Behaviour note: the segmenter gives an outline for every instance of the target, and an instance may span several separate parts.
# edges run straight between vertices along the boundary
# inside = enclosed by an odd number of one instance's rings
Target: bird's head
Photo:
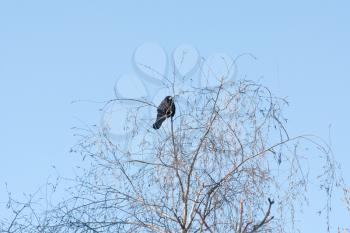
[[[171,96],[166,96],[166,99],[168,103],[172,103],[173,101],[173,97]]]

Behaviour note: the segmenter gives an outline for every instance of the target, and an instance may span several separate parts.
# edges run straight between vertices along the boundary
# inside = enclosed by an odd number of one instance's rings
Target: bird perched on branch
[[[166,96],[160,104],[157,109],[157,117],[156,121],[153,125],[154,130],[155,129],[159,129],[164,121],[166,120],[164,119],[171,117],[172,119],[175,114],[175,110],[176,110],[174,102],[173,97],[169,96]]]

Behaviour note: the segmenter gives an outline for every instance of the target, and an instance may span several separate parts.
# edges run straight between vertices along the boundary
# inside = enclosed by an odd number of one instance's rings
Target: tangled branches
[[[329,156],[329,149],[310,136],[289,137],[282,110],[287,104],[287,100],[273,96],[268,88],[252,81],[227,82],[223,79],[215,86],[176,91],[175,82],[169,82],[169,92],[175,99],[177,113],[173,119],[166,122],[159,131],[152,130],[153,118],[139,114],[144,110],[154,111],[157,104],[145,99],[115,99],[108,102],[104,108],[106,112],[109,106],[132,102],[124,130],[132,133],[122,138],[113,138],[110,133],[110,127],[106,124],[81,130],[78,143],[72,150],[91,160],[91,167],[83,174],[79,174],[70,190],[69,198],[41,211],[34,208],[31,202],[25,203],[11,202],[15,217],[9,222],[2,222],[2,232],[191,232],[231,232],[242,233],[265,232],[287,232],[286,226],[293,224],[295,204],[306,199],[305,192],[308,182],[308,168],[304,154],[306,145],[313,145],[318,153]]]

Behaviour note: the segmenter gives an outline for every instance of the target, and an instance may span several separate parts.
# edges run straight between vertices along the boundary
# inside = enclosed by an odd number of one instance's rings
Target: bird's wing
[[[160,116],[161,116],[165,115],[167,111],[169,106],[168,105],[167,101],[165,100],[163,100],[157,109],[157,117]]]

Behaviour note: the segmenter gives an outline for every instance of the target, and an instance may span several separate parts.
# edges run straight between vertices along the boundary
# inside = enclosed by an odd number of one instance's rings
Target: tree
[[[71,149],[91,161],[91,166],[82,174],[78,175],[69,189],[71,197],[43,209],[38,208],[32,200],[22,203],[11,199],[9,206],[14,212],[13,220],[2,223],[2,232],[187,232],[231,232],[242,233],[265,232],[288,232],[293,225],[295,212],[295,205],[307,199],[305,193],[308,183],[306,157],[307,153],[315,153],[329,159],[330,149],[312,135],[289,136],[286,127],[287,120],[283,115],[282,109],[289,103],[284,99],[274,96],[268,88],[257,82],[246,80],[234,80],[227,76],[213,77],[217,81],[215,85],[188,86],[182,89],[176,88],[178,75],[174,70],[172,78],[166,79],[164,86],[175,99],[177,110],[176,114],[172,120],[168,119],[159,131],[152,130],[153,117],[147,117],[141,114],[144,110],[156,113],[157,104],[147,99],[134,99],[118,98],[108,101],[103,107],[103,112],[108,112],[112,106],[123,106],[129,103],[127,119],[124,127],[125,137],[116,139],[110,134],[108,124],[77,129],[79,137],[78,143]],[[305,150],[310,146],[314,146],[315,150]],[[326,176],[333,170],[329,169]]]

